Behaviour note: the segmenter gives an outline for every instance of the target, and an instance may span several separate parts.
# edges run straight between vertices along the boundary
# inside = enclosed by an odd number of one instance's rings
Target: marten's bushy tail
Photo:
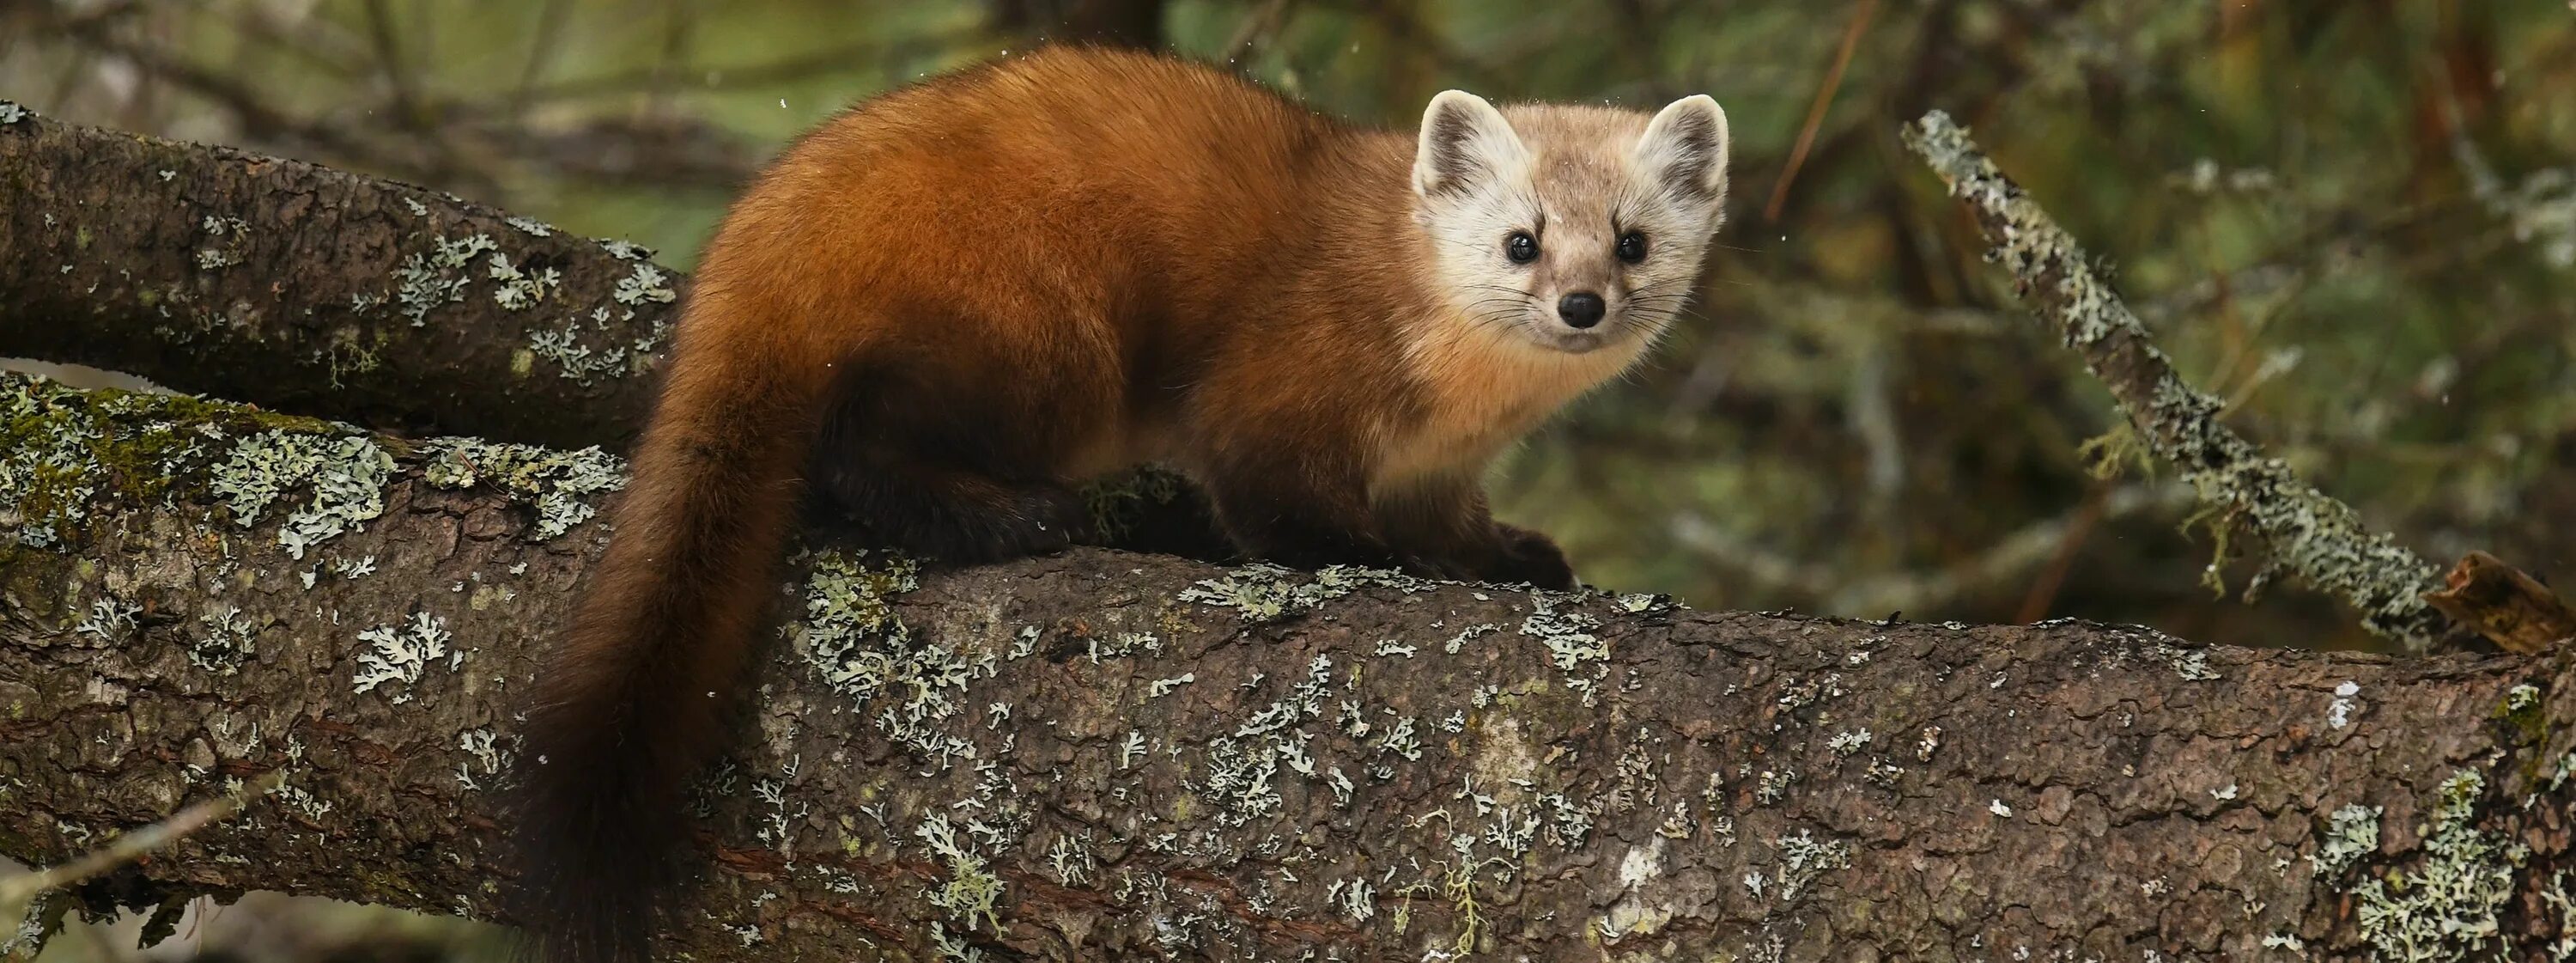
[[[694,354],[684,327],[678,357],[634,458],[631,481],[613,515],[616,529],[565,634],[536,679],[514,781],[515,848],[521,874],[511,903],[546,963],[642,963],[686,870],[685,786],[717,749],[757,635],[774,595],[776,572],[798,508],[800,467],[812,436],[812,397],[792,375],[753,358],[724,358],[731,345],[709,344]]]

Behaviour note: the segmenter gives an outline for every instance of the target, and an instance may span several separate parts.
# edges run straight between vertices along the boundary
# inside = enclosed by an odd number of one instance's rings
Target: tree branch
[[[2224,404],[2185,383],[2129,308],[2096,273],[2082,247],[1992,163],[1945,113],[1935,110],[1905,128],[1904,139],[1969,209],[1992,247],[1988,255],[2013,273],[2017,291],[2084,361],[2088,369],[2107,389],[2149,454],[2183,473],[2221,528],[2240,526],[2265,541],[2270,557],[2258,582],[2282,571],[2359,609],[2363,626],[2421,653],[2448,624],[2421,596],[2439,586],[2438,570],[2384,533],[2371,531],[2350,507],[2307,484],[2285,462],[2266,456],[2218,419]]]
[[[1705,958],[1975,957],[2013,952],[2252,958],[2291,944],[2322,954],[2410,938],[2443,949],[2535,953],[2563,934],[2571,735],[2566,656],[2388,657],[2195,646],[2142,630],[2079,624],[1987,629],[1689,611],[1656,599],[1421,583],[1379,574],[1238,569],[1089,549],[973,570],[930,574],[886,558],[807,554],[781,600],[796,616],[767,657],[740,744],[700,793],[712,868],[673,940],[699,958],[975,958],[1274,957]],[[79,892],[94,903],[275,890],[489,917],[501,871],[493,783],[514,743],[509,701],[607,533],[594,518],[619,469],[608,457],[442,439],[411,442],[194,399],[79,391],[13,376],[0,389],[0,504],[17,547],[0,551],[0,853],[41,866],[270,772],[285,782],[266,802]]]
[[[616,242],[602,244],[434,192],[294,161],[59,123],[0,101],[0,193],[37,202],[0,205],[0,353],[126,371],[175,388],[382,427],[563,445],[616,444],[636,429],[649,405],[652,359],[665,345],[681,278],[647,260],[651,252]]]

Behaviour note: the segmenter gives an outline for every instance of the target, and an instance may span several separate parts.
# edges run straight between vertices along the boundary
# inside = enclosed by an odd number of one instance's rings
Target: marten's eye
[[[1525,264],[1535,260],[1539,253],[1538,243],[1535,237],[1526,231],[1516,231],[1508,235],[1504,246],[1508,259],[1517,264]]]
[[[1630,264],[1641,263],[1646,256],[1648,249],[1647,241],[1643,233],[1631,231],[1623,234],[1617,240],[1616,253],[1621,260]]]

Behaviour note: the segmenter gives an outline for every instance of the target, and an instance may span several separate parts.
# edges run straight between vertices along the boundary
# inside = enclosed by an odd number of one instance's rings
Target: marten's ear
[[[1502,114],[1483,98],[1460,90],[1446,90],[1432,98],[1423,117],[1413,178],[1416,193],[1426,198],[1466,191],[1526,162],[1527,150]]]
[[[1723,110],[1712,98],[1703,94],[1679,99],[1657,113],[1638,142],[1635,157],[1639,168],[1679,196],[1712,203],[1724,198],[1729,144],[1728,124]]]

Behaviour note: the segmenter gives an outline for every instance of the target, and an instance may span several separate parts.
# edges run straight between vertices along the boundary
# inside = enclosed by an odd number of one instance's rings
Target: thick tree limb
[[[681,279],[629,244],[595,242],[435,192],[298,162],[55,122],[0,101],[0,355],[79,363],[137,374],[179,389],[382,427],[467,434],[534,443],[614,446],[635,429],[649,405],[652,357],[664,344]]]
[[[1654,599],[1544,594],[1346,573],[1307,575],[1084,550],[971,571],[920,575],[890,561],[810,556],[782,599],[799,617],[768,657],[741,746],[703,794],[713,870],[676,940],[700,958],[995,958],[1375,959],[1749,959],[2256,958],[2296,945],[2321,958],[2411,939],[2441,950],[2541,954],[2567,936],[2568,769],[2576,707],[2563,655],[2413,658],[2192,646],[2145,631],[2076,624],[1980,629],[1687,611]],[[491,914],[500,871],[492,784],[513,743],[508,701],[606,533],[588,519],[616,466],[598,457],[447,441],[410,443],[193,400],[76,392],[0,380],[0,481],[18,545],[0,559],[0,853],[43,866],[271,771],[287,781],[269,800],[81,893],[135,903],[264,888],[473,915]]]

